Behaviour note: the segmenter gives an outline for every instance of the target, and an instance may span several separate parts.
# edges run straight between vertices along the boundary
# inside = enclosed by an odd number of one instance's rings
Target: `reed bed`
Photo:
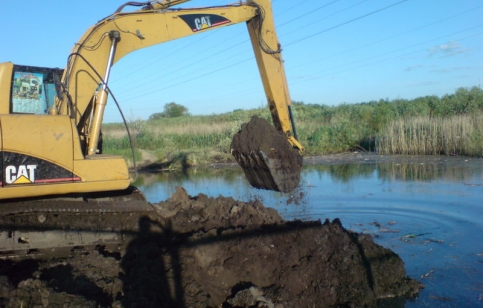
[[[376,141],[376,149],[379,154],[429,155],[452,155],[475,156],[483,156],[482,150],[483,146],[483,113],[479,113],[464,115],[457,115],[449,117],[436,117],[422,116],[397,120],[388,124],[378,137]]]

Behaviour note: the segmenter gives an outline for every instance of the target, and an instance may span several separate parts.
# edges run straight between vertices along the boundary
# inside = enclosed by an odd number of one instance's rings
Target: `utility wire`
[[[403,0],[396,3],[371,12],[357,17],[329,28],[321,31],[315,34],[310,35],[293,42],[284,46],[289,46],[304,40],[340,27],[372,15],[390,8],[400,4],[408,0]],[[145,96],[151,94],[191,81],[201,78],[227,68],[246,62],[253,58],[253,56],[246,59],[235,63],[231,65],[223,67],[195,77],[189,79],[181,82],[177,83],[145,93],[141,96]],[[137,93],[135,99],[140,97]],[[126,98],[126,100],[130,100],[132,98]]]
[[[340,68],[351,65],[377,58],[393,53],[424,44],[458,34],[481,27],[483,26],[482,24],[472,27],[446,35],[442,36],[416,44],[397,49],[384,53],[374,56],[363,59],[327,69],[322,72]],[[425,48],[399,55],[388,58],[383,59],[375,62],[372,62],[355,67],[352,67],[345,70],[339,71],[335,73],[327,75],[324,77],[332,76],[335,74],[345,73],[356,69],[372,65],[384,62],[402,57],[411,55],[422,52],[427,51],[427,48]],[[242,94],[249,93],[246,91],[240,91],[242,92],[232,93],[228,94],[219,96],[206,98],[205,100],[210,101],[217,99],[236,97],[240,96]],[[454,39],[458,41],[464,40],[481,35],[483,34],[483,32],[481,33],[474,34],[464,37]],[[307,80],[301,80],[299,81],[294,81],[290,83],[291,85],[303,83],[307,83]],[[240,84],[251,82],[253,79],[247,79],[236,84],[239,88]],[[260,84],[259,90],[262,89]],[[149,109],[156,109],[154,108],[146,108]],[[319,77],[319,79],[323,77]]]
[[[293,8],[294,8],[301,5],[302,4],[308,1],[311,1],[309,0],[305,0],[301,1],[297,3],[293,6],[278,14],[276,16],[282,15],[288,12],[291,12]],[[273,1],[272,2],[272,3],[276,1],[275,0]]]
[[[141,66],[137,67],[133,70],[131,70],[122,76],[118,77],[114,77],[116,81],[118,81],[130,76],[134,73],[141,71],[158,63],[162,61],[165,62],[170,56],[175,55],[189,47],[189,46],[198,42],[204,40],[209,36],[214,35],[216,31],[221,30],[219,29],[215,29],[215,30],[209,33],[204,34],[206,35],[201,35],[197,40],[188,42],[184,45],[182,47],[178,48],[170,53],[164,54],[160,54],[158,59],[155,59],[151,58],[146,65]],[[177,62],[183,62],[183,60],[181,60]]]
[[[279,27],[281,27],[295,21],[299,19],[307,16],[313,13],[318,11],[319,10],[337,2],[341,0],[335,0],[327,4],[323,5],[322,6],[312,10],[307,13],[303,14],[288,21],[279,25]],[[364,0],[366,1],[368,0]],[[364,2],[363,0],[362,2]]]
[[[172,85],[167,86],[158,90],[163,90],[189,82],[206,76],[225,69],[235,66],[240,65],[252,59],[254,57],[250,57],[250,58],[239,61],[228,66],[223,67],[189,79]],[[292,42],[288,45],[292,45],[306,39],[308,39],[314,36],[328,31],[349,23],[363,18],[371,15],[388,8],[399,4],[406,1],[402,1],[370,13],[364,15],[330,28],[308,36],[301,39],[297,41]],[[476,8],[457,14],[451,16],[429,24],[399,34],[395,36],[390,37],[368,44],[361,46],[364,47],[368,45],[373,44],[405,34],[446,20],[466,13],[475,9]],[[416,46],[437,39],[432,39],[432,40],[391,51],[387,53],[353,62],[349,63],[352,64],[369,60],[374,58],[379,57],[402,50]],[[380,60],[381,61],[374,62],[357,67],[357,68],[362,67],[376,63],[387,61],[401,56],[400,54],[398,56]],[[465,31],[471,30],[476,27],[471,28],[450,34],[451,35]],[[407,53],[402,56],[416,53],[423,51],[419,50],[413,52]],[[338,72],[336,74],[356,69],[356,67],[348,69],[344,71]],[[234,97],[233,93],[223,96],[218,97]],[[307,81],[303,81],[295,82],[291,82],[291,84],[296,84]],[[153,91],[149,93],[146,93],[146,95],[158,92],[159,91]],[[330,69],[335,69],[339,68],[344,66],[342,66],[332,68]],[[242,93],[235,93],[239,96],[238,94],[243,94],[244,90]],[[237,82],[238,87],[241,82]],[[358,48],[348,50],[351,51]],[[213,100],[212,96],[209,100]],[[151,109],[150,107],[145,109]],[[436,38],[441,39],[442,37]],[[346,51],[342,53],[349,52]],[[246,81],[251,81],[251,79]],[[475,27],[482,26],[480,25]],[[473,35],[472,37],[477,35]],[[334,56],[339,54],[335,54]],[[139,96],[135,97],[138,98]]]
[[[304,25],[293,30],[289,32],[285,32],[283,36],[282,37],[295,32],[299,32],[302,29],[310,26],[330,17],[332,17],[339,14],[343,12],[351,9],[369,0],[364,0],[338,11],[328,15],[320,18],[310,23]],[[300,16],[303,17],[304,15]]]
[[[387,6],[377,10],[371,12],[352,19],[334,26],[315,33],[311,35],[302,38],[294,41],[285,45],[285,47],[288,46],[292,45],[316,36],[334,29],[338,28],[342,26],[353,22],[367,17],[388,9],[403,3],[407,1],[408,0],[403,0],[396,3]]]
[[[215,73],[226,69],[235,66],[239,65],[252,59],[254,57],[242,60],[241,60],[230,65],[219,68],[203,74],[185,80],[178,83],[173,84],[160,88],[157,89],[153,91],[147,92],[142,93],[144,94],[137,95],[131,99],[137,99],[141,97],[143,97],[150,94],[156,93],[160,91],[174,87],[179,85],[184,84],[189,82]],[[129,99],[124,100],[129,102]]]
[[[117,81],[129,76],[133,73],[140,71],[146,68],[146,67],[150,67],[154,64],[159,62],[180,51],[185,49],[187,46],[192,45],[198,41],[205,40],[208,35],[204,36],[206,37],[202,37],[196,41],[187,43],[184,47],[180,48],[169,54],[144,66],[131,71],[127,74],[120,78],[113,79]],[[190,63],[185,66],[181,68],[176,68],[176,73],[186,68],[191,68],[195,65],[199,63],[204,62],[208,59],[229,50],[246,42],[245,40],[222,50],[214,55],[209,56]],[[314,10],[307,13],[304,13],[292,19],[292,21],[304,17],[313,12],[326,7],[340,0],[335,0]],[[142,81],[151,77],[147,76],[146,78],[137,79],[135,84],[144,86],[155,82],[159,82],[159,79],[146,82]],[[131,87],[120,93],[121,94],[133,91],[137,91],[138,86],[130,84]],[[240,31],[239,33],[234,35],[230,38],[223,43],[225,43],[230,40],[237,37],[241,34],[247,31]],[[279,25],[278,28],[282,27],[286,24],[290,23],[290,21],[286,23]],[[185,59],[176,63],[185,62],[189,59],[185,57]],[[216,29],[214,32],[210,32],[209,36],[213,34],[220,29]],[[249,50],[248,48],[238,54],[241,54]],[[361,1],[357,5],[368,0]],[[230,58],[235,56],[237,55],[231,55]],[[340,13],[346,9],[339,11]],[[172,77],[170,77],[170,81],[172,81]],[[170,74],[167,72],[166,76]],[[183,77],[181,75],[178,79]],[[354,7],[354,5],[348,8]],[[200,53],[196,54],[199,56]],[[305,0],[304,2],[309,0]]]
[[[350,23],[364,18],[389,8],[396,5],[407,1],[408,0],[403,0],[399,2],[371,12],[358,17],[352,19],[343,23],[337,25],[328,29],[324,30],[319,33],[315,34],[317,35],[331,30]],[[218,54],[223,52],[229,49],[239,45],[243,43],[244,42],[242,42],[221,51]],[[192,65],[196,64],[205,60],[205,58],[202,59],[193,63],[186,67],[190,67],[190,69]],[[161,88],[163,89],[158,89],[148,93],[153,93],[158,92],[167,88]],[[301,39],[298,41],[306,40],[304,39],[309,38],[315,36],[316,35],[310,35],[310,36]],[[367,1],[368,0],[364,0],[348,8],[351,8],[363,2]],[[254,57],[249,58],[242,61],[244,62],[249,60]],[[288,46],[293,44],[297,42],[297,41],[289,44],[284,46]],[[220,70],[224,68],[221,68],[214,71],[213,72],[219,71]],[[172,79],[174,78],[170,77],[170,81],[174,80]],[[232,66],[233,65],[228,65],[227,68]],[[135,98],[139,97],[137,93]],[[184,77],[185,76],[181,76],[177,79]],[[208,74],[204,74],[201,76],[205,76]],[[174,85],[178,85],[181,83],[177,83]],[[159,79],[157,79],[156,82],[159,82]],[[126,98],[127,101],[131,98]],[[189,81],[190,81],[194,79],[189,79]],[[151,81],[152,84],[155,81]],[[126,93],[130,91],[128,91],[123,92]],[[145,85],[144,82],[143,85]],[[197,77],[200,78],[202,77]],[[168,86],[171,87],[173,86]]]
[[[370,57],[342,65],[330,68],[319,72],[329,71],[330,70],[340,68],[362,62],[379,57],[403,50],[420,45],[443,38],[466,31],[474,29],[483,26],[483,24],[466,30],[456,32],[449,35],[442,36],[435,39],[430,40],[410,46],[390,51],[386,53],[380,54],[376,56]],[[337,74],[344,73],[350,71],[367,66],[383,62],[390,60],[399,58],[428,50],[427,48],[424,48],[404,54],[395,56],[390,58],[388,58],[378,61],[369,63],[355,67],[352,67],[348,69],[334,73]],[[456,39],[460,41],[464,40],[478,36],[483,35],[483,31],[479,33],[474,34],[464,37]],[[334,74],[330,74],[331,76]]]
[[[169,57],[176,54],[180,51],[184,50],[188,47],[193,45],[198,42],[207,39],[205,38],[214,34],[218,31],[223,29],[213,29],[209,34],[202,36],[197,40],[193,41],[190,41],[186,44],[172,52],[166,55],[162,55],[158,60],[154,60],[143,66],[130,71],[123,76],[118,78],[114,77],[113,78],[116,82],[130,76],[134,73],[146,69],[147,67],[151,67],[155,64],[165,60]],[[176,68],[176,73],[186,68],[191,68],[192,66],[205,61],[210,58],[229,50],[246,42],[245,40],[244,40],[226,48],[216,53],[193,62],[191,62],[183,67],[179,68]],[[139,79],[136,80],[136,84],[140,85],[141,84],[144,86],[151,83],[158,82],[158,80],[154,80],[146,82],[142,81],[152,77],[148,77]],[[228,39],[224,41],[224,43],[237,37],[241,34],[246,33],[246,30],[233,35]],[[127,93],[136,89],[137,91],[137,86],[130,84],[131,88],[125,91],[117,94]],[[177,64],[191,60],[191,58],[185,58],[177,62]],[[305,13],[295,18],[300,18],[306,15],[308,15]],[[210,50],[206,49],[203,51],[206,52]],[[201,53],[197,53],[198,57]],[[248,50],[247,48],[243,53]],[[300,6],[300,3],[296,4]],[[305,2],[310,0],[305,0]],[[170,77],[170,81],[172,80]]]
[[[192,67],[192,66],[200,62],[205,62],[206,60],[216,56],[228,50],[236,47],[246,42],[241,42],[221,51],[218,52],[206,57],[199,61],[197,61],[193,63],[189,63],[184,66],[174,68],[177,73],[185,69],[193,68]],[[154,78],[147,76],[149,77],[146,77],[151,79],[151,81],[146,82],[142,82],[142,85],[145,86],[155,83],[159,83],[160,78],[156,79],[152,79]],[[177,76],[178,77],[171,77],[168,71],[165,75],[166,76],[170,76],[169,81],[171,82],[178,79],[185,77],[185,74]],[[119,94],[128,93],[132,91],[132,89],[128,89],[125,91]],[[137,80],[137,84],[141,81],[146,79],[147,78],[144,78]],[[231,57],[227,59],[224,59],[226,60],[230,60],[233,58]],[[219,64],[221,62],[225,60],[219,60],[218,62]],[[137,92],[137,88],[136,86],[132,88],[135,88]],[[212,68],[212,65],[207,66]],[[199,69],[203,70],[203,67]]]
[[[439,20],[430,23],[419,27],[414,28],[410,30],[402,32],[398,34],[391,36],[359,46],[343,51],[332,54],[316,60],[313,60],[304,64],[298,64],[297,67],[298,68],[310,65],[312,65],[317,62],[321,62],[334,57],[353,51],[385,41],[413,32],[423,29],[448,20],[462,15],[474,11],[474,10],[483,8],[483,5],[461,12]],[[467,30],[462,30],[465,31]]]
[[[134,73],[141,71],[158,63],[162,61],[166,61],[166,59],[173,55],[175,55],[198,42],[205,40],[208,37],[215,34],[218,31],[223,29],[213,29],[208,33],[206,32],[200,36],[199,36],[197,40],[191,41],[191,40],[181,47],[167,54],[160,54],[159,59],[151,59],[148,64],[143,66],[137,67],[133,70],[131,70],[122,76],[118,77],[112,77],[116,82],[124,79],[130,76]],[[177,61],[177,63],[188,61],[188,57]],[[239,35],[234,35],[223,43],[225,43],[230,40],[238,36]],[[238,43],[232,46],[225,49],[228,50],[242,43]],[[219,5],[223,5],[225,1],[218,1]],[[194,63],[202,62],[206,59],[204,58]],[[199,56],[202,52],[199,52],[197,55]],[[209,50],[204,50],[205,53]],[[276,1],[272,0],[272,3]],[[191,66],[190,64],[186,66]],[[240,34],[244,32],[240,32]],[[141,80],[137,80],[138,82]]]

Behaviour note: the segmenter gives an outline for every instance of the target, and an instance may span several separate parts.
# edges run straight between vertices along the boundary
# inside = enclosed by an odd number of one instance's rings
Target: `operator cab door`
[[[0,134],[1,140],[0,147],[2,159],[0,173],[1,187],[12,187],[22,185],[63,183],[78,180],[73,173],[73,141],[72,120],[67,116],[47,115],[48,108],[53,105],[56,92],[55,80],[61,76],[63,70],[13,65],[12,73],[8,115],[3,107],[0,116]],[[0,103],[5,108],[4,95]]]

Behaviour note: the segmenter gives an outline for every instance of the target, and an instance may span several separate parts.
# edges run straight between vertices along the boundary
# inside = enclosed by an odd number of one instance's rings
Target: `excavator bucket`
[[[231,145],[231,152],[239,165],[241,166],[250,185],[256,188],[285,192],[289,192],[295,189],[299,185],[301,168],[303,159],[298,150],[292,147],[288,140],[286,135],[276,130],[267,120],[253,116],[249,123],[242,124],[241,130],[233,137]]]

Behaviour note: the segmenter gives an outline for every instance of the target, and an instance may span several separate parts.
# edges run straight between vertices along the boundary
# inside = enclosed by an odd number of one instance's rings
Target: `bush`
[[[160,113],[156,113],[152,114],[149,118],[149,120],[156,120],[162,118],[172,118],[184,116],[188,116],[189,115],[188,108],[182,105],[177,104],[173,102],[164,105],[164,111]]]

